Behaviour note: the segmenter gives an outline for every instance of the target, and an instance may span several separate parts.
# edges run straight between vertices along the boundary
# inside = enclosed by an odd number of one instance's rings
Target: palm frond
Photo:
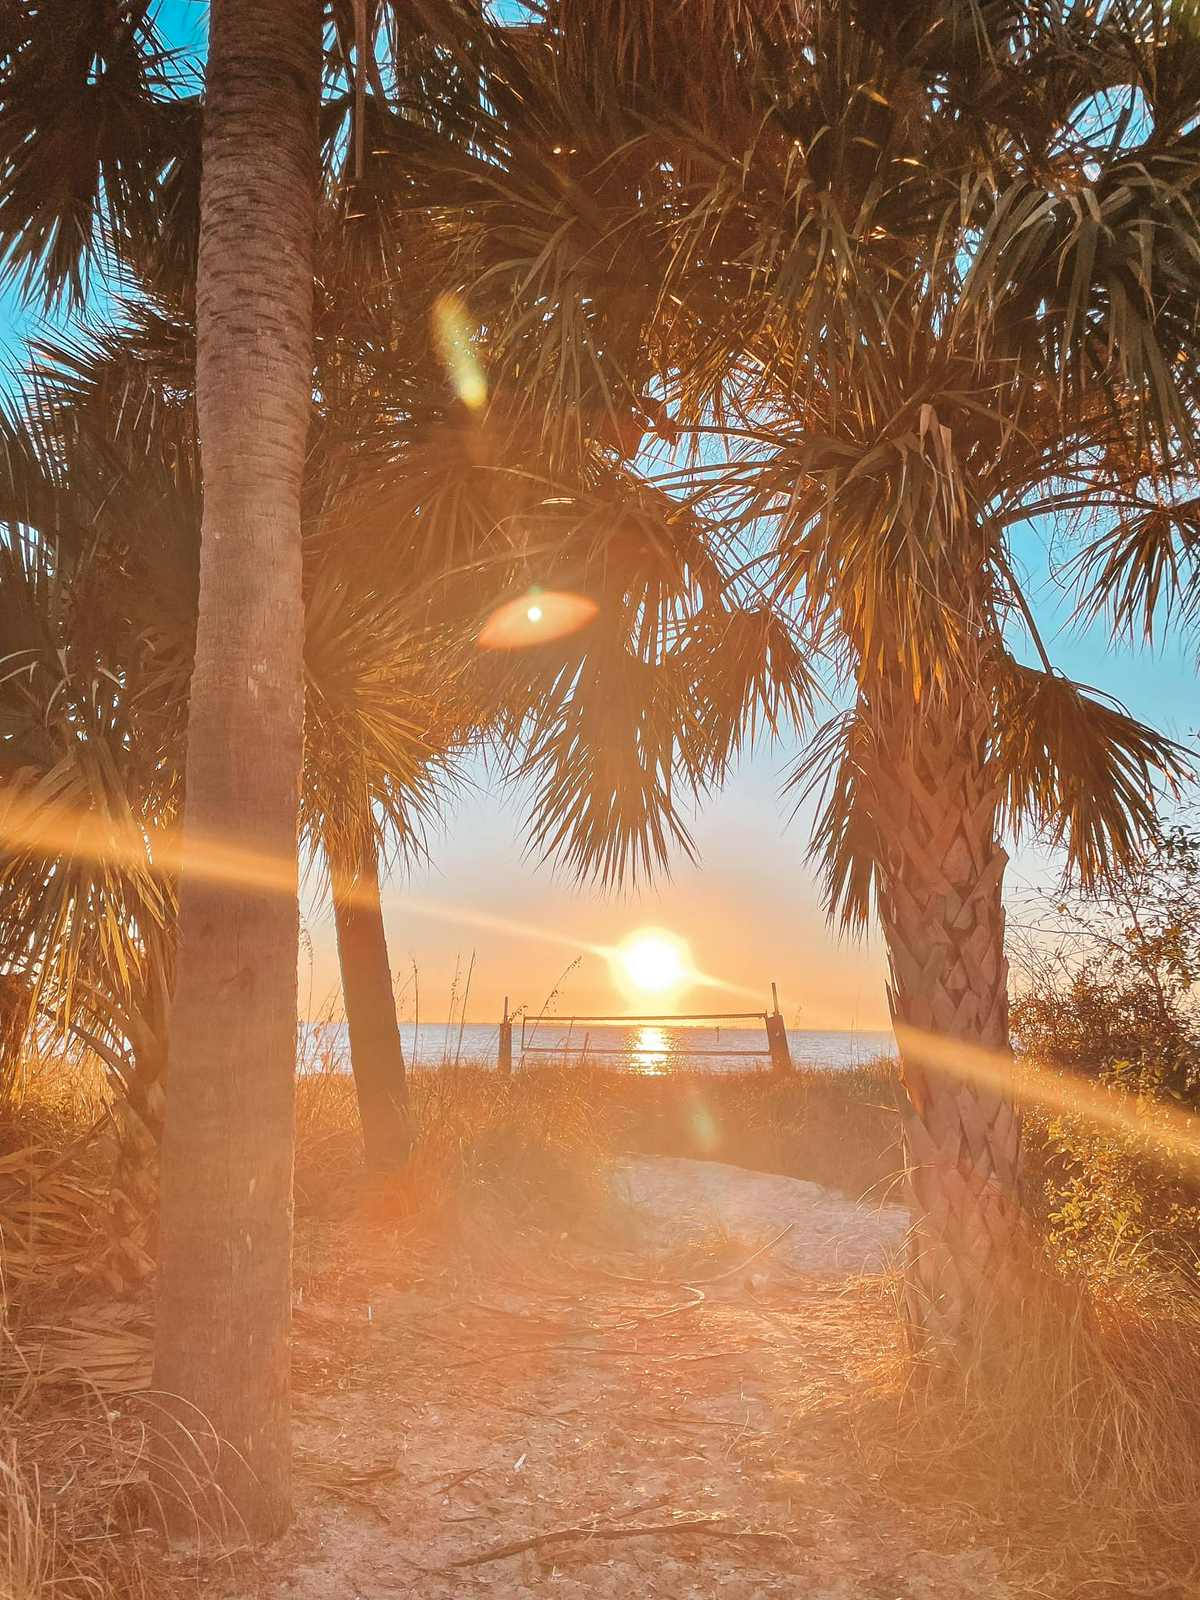
[[[1176,501],[1166,499],[1143,507],[1131,506],[1125,514],[1114,516],[1103,531],[1091,539],[1075,559],[1074,568],[1080,594],[1080,612],[1090,620],[1108,614],[1115,633],[1151,641],[1174,622],[1192,627],[1200,616],[1200,498],[1192,496]]]
[[[618,640],[580,659],[568,658],[524,720],[524,754],[517,773],[537,788],[529,820],[529,848],[565,864],[575,875],[609,886],[631,883],[668,868],[676,850],[689,859],[695,851],[684,813],[698,791],[694,776],[681,768],[679,745],[702,745],[705,736],[688,704],[677,661],[644,661]]]
[[[4,273],[49,303],[65,293],[80,302],[106,230],[115,236],[146,237],[154,232],[161,177],[173,159],[179,123],[173,103],[181,88],[181,67],[164,46],[145,3],[108,4],[105,0],[41,0],[19,7],[0,59],[0,260]]]
[[[815,734],[788,777],[784,792],[796,792],[796,808],[812,799],[817,809],[808,855],[821,872],[829,918],[853,936],[864,933],[874,913],[879,870],[883,857],[884,810],[876,779],[879,766],[872,721],[860,705],[829,720]]]
[[[1195,771],[1195,754],[1131,717],[1124,709],[1060,675],[1030,669],[1006,657],[999,665],[996,684],[995,761],[1004,817],[1017,834],[1028,826],[1044,832],[1052,844],[1064,848],[1069,870],[1086,889],[1102,883],[1108,874],[1132,861],[1157,828],[1156,800],[1159,790],[1175,788]]]

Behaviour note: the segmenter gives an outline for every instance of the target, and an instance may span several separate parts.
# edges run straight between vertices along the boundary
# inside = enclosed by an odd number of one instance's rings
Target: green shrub
[[[1023,975],[1012,1010],[1025,1109],[1027,1201],[1049,1248],[1066,1270],[1081,1273],[1099,1288],[1143,1297],[1163,1289],[1163,1274],[1193,1273],[1200,1244],[1200,835],[1178,826],[1146,850],[1098,896],[1040,897],[1019,953]]]

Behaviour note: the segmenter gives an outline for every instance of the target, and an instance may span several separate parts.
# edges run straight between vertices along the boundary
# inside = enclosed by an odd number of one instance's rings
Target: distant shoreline
[[[652,1024],[573,1026],[552,1017],[529,1022],[525,1033],[526,1065],[568,1062],[636,1071],[652,1075],[679,1070],[744,1071],[767,1065],[763,1028]],[[410,1067],[435,1068],[459,1062],[486,1066],[497,1059],[499,1039],[498,1024],[444,1022],[399,1023],[401,1042]],[[788,1029],[787,1036],[794,1065],[824,1069],[851,1069],[881,1056],[894,1057],[898,1050],[891,1030],[854,1030]],[[301,1071],[342,1070],[349,1068],[349,1039],[345,1023],[333,1021],[302,1023],[299,1055]],[[522,1060],[522,1042],[519,1024],[514,1030],[514,1061]]]

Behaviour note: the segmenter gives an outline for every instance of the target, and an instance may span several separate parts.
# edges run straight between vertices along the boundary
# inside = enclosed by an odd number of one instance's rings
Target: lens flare
[[[135,872],[149,884],[182,875],[251,893],[296,896],[298,871],[296,850],[278,852],[247,845],[235,838],[176,828],[148,833],[126,819],[44,800],[37,790],[0,789],[0,849],[11,854],[28,852],[49,862],[62,857]],[[570,932],[406,895],[401,902],[405,912],[553,944],[607,960],[618,983],[633,996],[666,995],[672,987],[702,986],[749,995],[755,991],[694,969],[687,942],[664,930],[642,929],[617,947],[588,943]],[[1020,1074],[1015,1084],[1023,1101],[1118,1134],[1148,1135],[1146,1124],[1134,1099],[1105,1085],[1075,1075],[1048,1071]],[[1006,1097],[1015,1090],[1012,1056],[898,1024],[896,1037],[911,1073],[935,1073]],[[1165,1101],[1155,1105],[1151,1144],[1200,1175],[1200,1119]],[[352,880],[346,887],[365,904],[374,904],[373,885],[361,886]],[[656,1029],[643,1042],[657,1046]],[[694,1114],[703,1120],[707,1110],[698,1104]]]
[[[531,647],[558,639],[576,632],[591,622],[597,611],[596,603],[585,596],[568,592],[535,590],[504,603],[488,616],[478,636],[480,648],[495,650],[513,650]]]
[[[452,294],[441,294],[435,300],[432,312],[433,338],[440,359],[459,399],[471,410],[479,410],[486,404],[488,391],[483,370],[472,346],[472,325],[460,298]]]

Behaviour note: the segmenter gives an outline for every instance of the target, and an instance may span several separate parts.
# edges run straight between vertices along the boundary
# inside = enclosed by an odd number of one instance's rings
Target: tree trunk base
[[[910,1348],[937,1365],[960,1367],[978,1362],[1018,1324],[1032,1258],[1017,1187],[1019,1120],[1008,1102],[965,1087],[961,1095],[962,1122],[934,1147],[929,1123],[912,1114],[906,1121],[906,1144],[909,1156],[908,1185],[913,1220],[906,1246],[903,1299]],[[978,1150],[965,1130],[987,1126],[988,1134]]]

